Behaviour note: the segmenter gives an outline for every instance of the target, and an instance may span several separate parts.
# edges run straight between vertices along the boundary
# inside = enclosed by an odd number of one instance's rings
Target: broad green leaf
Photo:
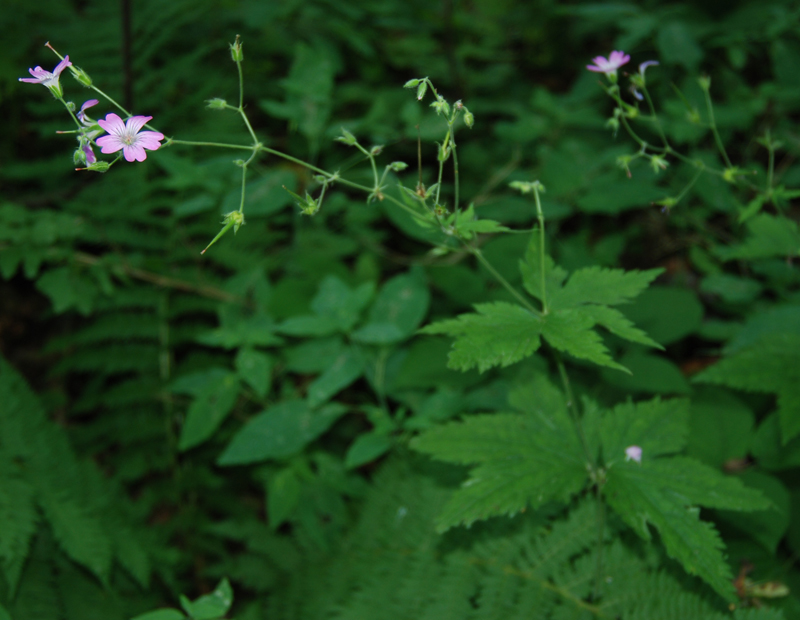
[[[461,237],[468,240],[473,238],[476,234],[485,233],[492,233],[508,231],[509,229],[498,222],[488,219],[476,219],[474,209],[474,205],[470,204],[466,210],[456,214],[455,219],[455,226],[457,231]]]
[[[664,271],[663,269],[654,269],[646,271],[626,271],[619,269],[608,269],[594,266],[578,270],[573,273],[563,288],[553,291],[549,298],[549,306],[554,309],[569,308],[582,304],[615,305],[628,302],[645,290],[654,279]]]
[[[785,444],[781,441],[780,421],[777,414],[773,413],[761,422],[753,438],[751,449],[753,455],[760,467],[770,471],[780,471],[800,467],[800,437],[796,437]]]
[[[300,498],[302,484],[296,470],[292,467],[287,467],[274,474],[267,483],[267,512],[270,526],[274,529],[289,519]]]
[[[689,409],[689,402],[684,399],[663,400],[656,398],[652,400],[636,403],[627,403],[618,405],[602,417],[600,432],[604,463],[608,466],[625,461],[625,448],[635,444],[642,448],[643,461],[648,461],[658,456],[682,451],[686,444],[688,431]]]
[[[318,377],[309,385],[307,393],[308,406],[313,408],[329,399],[337,393],[352,384],[362,375],[364,367],[363,357],[356,349],[351,347],[344,350],[334,359],[326,371]]]
[[[193,601],[184,596],[180,597],[181,605],[189,616],[194,620],[216,620],[225,616],[233,601],[233,592],[228,581],[225,577],[217,586],[213,592],[202,596]]]
[[[793,333],[774,333],[765,335],[750,346],[737,350],[694,377],[694,381],[724,385],[739,389],[758,392],[773,392],[778,394],[778,412],[784,444],[800,434],[800,352],[800,335]]]
[[[642,292],[632,303],[621,308],[623,314],[655,341],[665,346],[694,332],[701,325],[704,309],[693,291],[684,288],[661,286],[655,285]]]
[[[345,407],[336,403],[326,405],[317,410],[311,409],[305,401],[294,400],[279,403],[252,418],[235,436],[217,460],[218,464],[223,466],[247,464],[270,459],[281,459],[289,457],[297,453],[327,430],[333,423],[347,411]]]
[[[271,372],[273,363],[272,357],[267,354],[261,352],[250,348],[241,348],[235,360],[235,364],[238,375],[244,381],[255,391],[257,395],[263,398],[268,392],[271,381]]]
[[[370,309],[366,325],[353,333],[353,340],[371,344],[390,344],[410,337],[419,326],[426,314],[430,303],[430,294],[424,282],[417,276],[409,274],[394,277],[384,284],[380,290],[374,303]]]
[[[373,461],[387,452],[393,446],[393,441],[391,437],[385,433],[371,432],[360,435],[350,446],[345,457],[345,466],[349,469],[355,468]]]
[[[546,290],[546,295],[548,299],[558,291],[567,276],[567,272],[560,267],[556,266],[553,260],[549,255],[545,254],[544,283],[542,280],[541,263],[539,249],[539,231],[533,231],[523,261],[520,261],[520,271],[522,275],[524,287],[529,294],[541,301],[543,297],[542,292],[543,285]]]
[[[481,373],[494,366],[508,366],[534,353],[541,344],[539,336],[543,323],[540,317],[517,305],[504,302],[475,305],[476,313],[460,315],[456,318],[437,322],[427,326],[420,331],[425,334],[445,334],[455,337],[449,357],[448,367],[464,371],[476,367]]]
[[[700,460],[708,465],[720,468],[730,459],[744,459],[750,451],[755,428],[755,416],[752,410],[729,391],[722,388],[699,386],[692,398],[687,449],[687,454]]]
[[[749,234],[747,238],[742,244],[731,246],[720,246],[714,251],[724,261],[739,259],[746,260],[774,257],[791,257],[800,255],[800,234],[797,223],[785,217],[762,213],[747,222]]]
[[[374,286],[370,283],[361,284],[357,289],[352,289],[336,276],[329,275],[321,283],[317,294],[311,304],[312,311],[317,315],[333,321],[342,332],[349,332],[358,321],[362,311],[374,294]]]
[[[791,519],[791,500],[789,491],[779,479],[773,476],[760,472],[750,470],[743,473],[740,478],[749,489],[756,489],[762,492],[771,501],[772,505],[768,510],[746,513],[726,511],[719,513],[719,518],[730,523],[764,546],[770,554],[775,554],[778,545],[789,527]]]
[[[339,323],[329,316],[310,315],[291,317],[275,327],[276,332],[286,335],[298,337],[315,337],[328,336],[336,333],[339,329]]]
[[[718,296],[722,301],[733,304],[743,304],[752,303],[761,293],[763,289],[762,285],[755,279],[736,276],[725,273],[710,274],[702,280],[700,290],[704,293]]]
[[[689,395],[692,391],[691,386],[679,367],[667,358],[639,350],[632,350],[621,357],[618,362],[630,370],[630,374],[625,374],[604,370],[601,375],[604,381],[628,393],[641,393],[671,395]]]
[[[73,308],[84,315],[88,315],[92,310],[99,292],[96,285],[73,267],[60,267],[49,270],[36,281],[36,288],[49,297],[53,304],[53,311],[59,314]]]
[[[315,374],[322,373],[332,365],[335,359],[341,355],[346,348],[342,337],[337,336],[323,339],[310,340],[296,346],[285,348],[284,352],[286,357],[286,369],[292,372],[307,374]]]
[[[461,422],[452,422],[432,428],[411,441],[411,447],[442,461],[461,464],[480,464],[470,472],[470,478],[455,492],[437,521],[439,532],[459,524],[469,525],[475,521],[498,515],[512,515],[528,507],[535,508],[551,500],[567,502],[572,495],[580,491],[587,481],[585,457],[566,410],[563,398],[545,379],[539,377],[513,394],[512,401],[526,407],[526,413],[503,413],[468,416]]]
[[[600,325],[617,336],[627,340],[663,350],[662,346],[653,340],[644,332],[636,327],[617,309],[606,306],[588,305],[581,307],[581,312],[592,318],[596,324]]]
[[[208,346],[217,346],[228,349],[232,349],[241,346],[272,346],[282,344],[284,340],[275,334],[275,324],[271,317],[259,311],[251,316],[243,316],[232,313],[221,315],[223,326],[197,336],[197,341]]]
[[[178,446],[179,450],[184,451],[194,447],[209,439],[229,414],[236,402],[240,387],[237,376],[231,373],[211,379],[197,394],[190,406],[182,428]]]
[[[584,308],[571,308],[550,313],[544,319],[542,329],[542,335],[550,345],[579,359],[585,359],[599,365],[617,369],[627,373],[631,372],[623,366],[613,361],[599,334],[592,329],[596,323],[591,313],[584,312]]]
[[[169,608],[165,608],[144,613],[139,615],[131,620],[185,620],[186,616],[177,610]]]

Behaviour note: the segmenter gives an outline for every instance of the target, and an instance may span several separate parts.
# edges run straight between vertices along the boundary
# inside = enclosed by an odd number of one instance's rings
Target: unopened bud
[[[242,43],[240,40],[240,35],[236,35],[236,38],[234,43],[230,45],[231,54],[233,61],[238,63],[243,61]]]
[[[388,166],[387,167],[393,171],[395,172],[399,172],[404,170],[408,168],[408,164],[404,163],[406,162],[402,162],[396,161],[398,162],[393,162]]]
[[[92,87],[93,82],[90,76],[82,69],[73,65],[70,68],[72,74],[75,79],[85,87]]]
[[[419,79],[411,79],[404,84],[403,88],[412,88],[417,87],[421,80]]]
[[[474,124],[474,115],[465,108],[464,118],[464,122],[468,128],[472,128]]]
[[[208,109],[217,110],[222,110],[226,108],[227,104],[226,100],[219,98],[215,98],[206,101]]]
[[[417,96],[418,102],[422,100],[427,90],[427,82],[423,81],[419,84],[417,91]]]
[[[380,154],[384,148],[383,145],[377,145],[370,148],[370,155],[372,156],[376,156]]]
[[[357,141],[355,137],[352,133],[345,129],[341,127],[342,136],[336,138],[336,140],[341,142],[347,145],[355,145]]]

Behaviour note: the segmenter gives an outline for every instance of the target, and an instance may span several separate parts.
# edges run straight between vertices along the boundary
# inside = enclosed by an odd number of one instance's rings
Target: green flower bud
[[[343,143],[351,146],[357,143],[356,139],[352,133],[341,127],[342,136],[336,138],[336,141],[339,141]]]
[[[222,110],[226,108],[227,104],[226,100],[219,98],[215,98],[206,101],[208,109],[217,110]]]
[[[234,43],[230,45],[231,54],[233,61],[238,63],[243,61],[242,43],[240,40],[240,35],[236,35],[236,38]]]
[[[421,80],[419,79],[411,79],[404,84],[403,88],[412,88],[417,87]]]

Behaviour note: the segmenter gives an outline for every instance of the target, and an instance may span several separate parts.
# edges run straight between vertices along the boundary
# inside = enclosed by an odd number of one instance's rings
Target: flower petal
[[[125,146],[123,142],[115,135],[108,135],[100,137],[96,140],[96,144],[101,147],[101,152],[107,154],[117,152]]]
[[[124,148],[124,155],[125,159],[129,162],[137,161],[141,162],[146,160],[146,152],[141,146],[137,144],[133,144]]]
[[[133,116],[127,120],[126,124],[126,128],[130,135],[133,135],[139,132],[142,127],[154,117],[150,116]]]
[[[69,61],[69,57],[67,54],[62,61],[57,65],[53,72],[55,76],[59,76],[62,71],[67,67],[73,64]]]
[[[110,134],[121,135],[125,130],[125,125],[120,117],[114,113],[109,113],[106,118],[97,121],[100,126]]]

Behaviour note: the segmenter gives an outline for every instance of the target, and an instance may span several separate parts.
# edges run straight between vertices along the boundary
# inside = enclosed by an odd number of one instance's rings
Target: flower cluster
[[[137,161],[141,162],[146,159],[146,150],[157,150],[161,146],[160,141],[164,139],[164,135],[156,131],[140,131],[151,120],[153,116],[130,116],[125,122],[115,113],[106,114],[105,119],[94,121],[87,114],[87,109],[100,103],[97,99],[91,99],[84,102],[74,119],[78,125],[78,129],[69,133],[77,133],[79,145],[75,155],[76,163],[83,161],[92,169],[105,171],[109,165],[98,161],[92,147],[93,143],[100,147],[102,152],[106,154],[122,151],[122,156],[129,162]],[[60,75],[66,68],[71,67],[73,72],[84,85],[90,85],[91,81],[85,73],[73,66],[67,54],[58,64],[52,72],[47,71],[38,66],[29,70],[32,78],[18,78],[21,82],[41,84],[48,88],[55,98],[62,102],[72,114],[76,107],[70,102],[65,102],[59,79]],[[109,135],[98,137],[104,132]]]

